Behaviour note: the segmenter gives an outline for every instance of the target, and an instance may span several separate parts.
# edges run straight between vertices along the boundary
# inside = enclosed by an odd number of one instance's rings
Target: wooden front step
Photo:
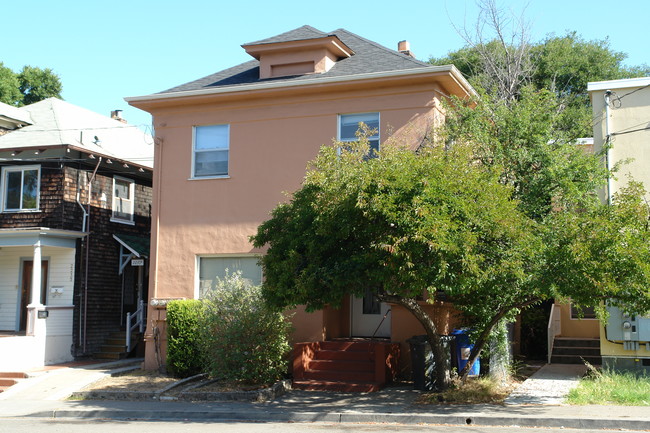
[[[383,341],[349,340],[332,341],[305,343],[299,343],[294,346],[294,358],[293,371],[294,377],[293,386],[298,389],[315,390],[325,390],[345,392],[368,392],[377,391],[394,378],[397,370],[397,357],[399,353],[399,345]]]
[[[110,359],[119,360],[128,357],[126,342],[126,335],[124,331],[119,332],[113,332],[105,339],[104,344],[100,347],[100,351],[94,354],[94,357],[98,359]],[[138,341],[140,335],[136,334],[132,334],[131,338],[134,343]]]

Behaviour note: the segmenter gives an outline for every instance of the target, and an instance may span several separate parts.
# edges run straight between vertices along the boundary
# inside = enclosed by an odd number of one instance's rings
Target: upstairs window
[[[2,210],[6,212],[35,211],[39,210],[40,182],[40,166],[16,166],[14,167],[4,167],[2,170],[1,189],[2,187]]]
[[[380,141],[379,129],[380,121],[378,112],[372,113],[346,114],[339,115],[339,141],[344,142],[358,141],[358,138],[356,134],[359,129],[359,124],[363,123],[368,127],[370,131],[375,131],[374,135],[368,137],[371,156],[374,152],[379,151]]]
[[[192,174],[193,178],[223,177],[228,176],[229,154],[229,125],[212,125],[208,126],[194,126],[193,161],[193,167]]]
[[[132,180],[116,176],[113,179],[113,190],[112,213],[111,221],[130,224],[134,224],[134,188],[135,184]]]

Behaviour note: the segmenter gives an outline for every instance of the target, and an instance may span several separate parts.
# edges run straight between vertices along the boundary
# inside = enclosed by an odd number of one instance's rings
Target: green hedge
[[[172,301],[167,306],[167,331],[168,335],[167,368],[170,373],[179,377],[186,377],[205,372],[215,378],[255,384],[270,384],[287,374],[289,347],[288,338],[291,323],[281,311],[269,309],[265,303],[259,286],[251,286],[238,272],[217,280],[216,287],[207,293],[204,299],[194,300]]]
[[[167,303],[167,334],[168,338],[167,353],[167,370],[176,377],[187,377],[204,372],[204,350],[201,344],[201,335],[202,317],[204,309],[203,303],[199,300],[178,300]]]
[[[288,339],[290,328],[290,322],[282,312],[268,308],[262,296],[261,287],[248,284],[239,273],[234,273],[217,282],[216,286],[206,297],[205,319],[207,324],[203,329],[212,330],[205,338],[207,353],[207,367],[211,376],[253,384],[269,384],[286,375],[288,364],[287,356],[290,350]]]

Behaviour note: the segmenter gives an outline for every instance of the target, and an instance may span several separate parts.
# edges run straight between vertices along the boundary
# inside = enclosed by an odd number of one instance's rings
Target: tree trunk
[[[435,365],[435,386],[437,390],[442,390],[447,389],[450,385],[450,372],[449,363],[450,355],[447,348],[444,347],[443,342],[437,331],[435,324],[431,318],[422,308],[415,298],[405,298],[393,295],[378,295],[379,301],[397,304],[407,309],[423,326],[432,349]]]
[[[539,301],[539,299],[532,299],[534,300],[529,300],[520,304],[510,306],[498,311],[486,327],[480,333],[472,349],[467,363],[459,374],[460,379],[464,382],[467,378],[470,370],[487,343],[490,335],[492,331],[499,321],[509,312],[515,308],[524,308],[534,303]]]

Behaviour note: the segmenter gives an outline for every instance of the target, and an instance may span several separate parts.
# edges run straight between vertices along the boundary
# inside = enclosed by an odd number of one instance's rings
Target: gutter
[[[275,81],[259,83],[227,86],[215,88],[153,94],[144,96],[128,97],[124,98],[129,104],[147,101],[155,101],[188,97],[227,94],[250,91],[275,89],[338,83],[361,81],[373,79],[427,75],[434,73],[449,73],[456,81],[460,87],[464,88],[470,96],[477,96],[477,93],[454,65],[444,65],[383,72],[377,72],[343,76],[328,77],[317,79],[305,79],[293,81]]]

